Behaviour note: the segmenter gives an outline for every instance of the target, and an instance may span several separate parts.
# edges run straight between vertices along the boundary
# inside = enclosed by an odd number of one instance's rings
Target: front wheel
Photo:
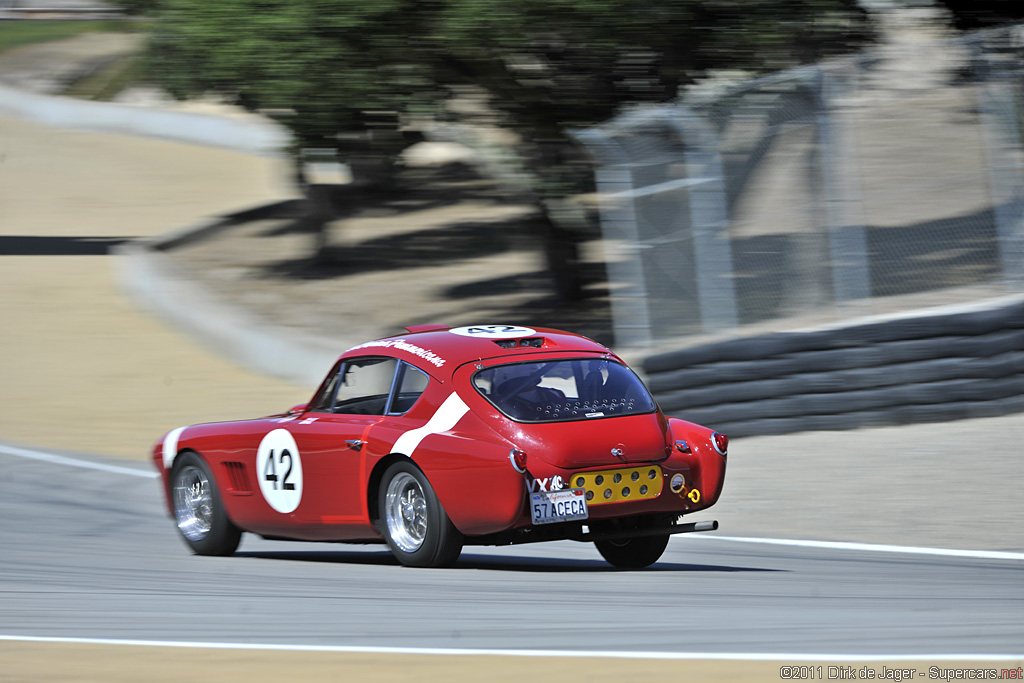
[[[173,468],[171,478],[171,491],[175,517],[179,531],[186,542],[196,554],[225,556],[233,554],[239,544],[241,532],[228,517],[207,464],[196,453],[185,453],[178,458]]]
[[[393,464],[385,472],[382,478],[379,499],[379,511],[385,538],[392,552],[402,565],[424,567],[440,567],[449,566],[457,560],[461,552],[464,538],[451,522],[424,474],[411,462],[401,461]]]
[[[604,559],[616,568],[625,569],[638,569],[646,567],[656,562],[662,555],[667,546],[669,539],[669,535],[662,535],[613,540],[599,540],[594,542],[597,549]]]

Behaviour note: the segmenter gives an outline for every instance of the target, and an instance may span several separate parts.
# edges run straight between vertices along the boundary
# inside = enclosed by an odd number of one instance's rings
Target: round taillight
[[[509,453],[509,460],[512,466],[518,473],[522,474],[526,472],[527,458],[527,454],[523,451],[519,449],[511,449]]]
[[[717,452],[725,457],[727,454],[729,438],[725,435],[717,432],[714,432],[711,437],[712,444]]]

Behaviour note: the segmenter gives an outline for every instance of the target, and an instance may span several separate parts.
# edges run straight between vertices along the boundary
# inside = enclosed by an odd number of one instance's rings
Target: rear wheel
[[[239,545],[241,532],[228,518],[208,465],[195,453],[185,453],[178,458],[173,468],[171,478],[171,492],[177,526],[185,541],[197,555],[232,555]]]
[[[662,555],[667,546],[669,535],[650,536],[615,540],[601,540],[595,541],[595,546],[604,559],[616,568],[625,569],[637,569],[646,567],[656,562]]]
[[[385,472],[382,478],[379,499],[379,511],[385,538],[393,554],[404,566],[437,567],[449,566],[457,560],[461,552],[464,538],[451,522],[424,474],[411,462],[401,461],[393,464]]]

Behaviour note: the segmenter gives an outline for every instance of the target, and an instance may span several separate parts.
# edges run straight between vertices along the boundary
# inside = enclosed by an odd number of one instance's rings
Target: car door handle
[[[351,448],[355,450],[360,450],[365,442],[359,439],[350,439],[346,440],[346,444]]]

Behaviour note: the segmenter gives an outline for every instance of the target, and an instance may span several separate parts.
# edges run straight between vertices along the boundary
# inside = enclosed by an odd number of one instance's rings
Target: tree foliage
[[[514,124],[542,135],[603,120],[625,101],[671,99],[681,85],[709,68],[775,69],[847,49],[867,36],[865,16],[853,0],[668,0],[654,3],[615,0],[253,0],[121,0],[151,10],[158,18],[150,47],[150,71],[157,80],[181,98],[209,91],[223,92],[249,108],[292,109],[297,114],[288,122],[302,141],[313,142],[366,126],[365,111],[417,112],[448,96],[447,86],[468,82],[483,87]]]
[[[573,231],[560,216],[558,197],[580,190],[590,175],[581,171],[566,130],[606,120],[625,102],[666,101],[676,96],[680,87],[710,69],[773,70],[848,50],[868,38],[868,18],[854,0],[513,0],[123,0],[149,8],[156,18],[148,54],[151,77],[180,98],[216,91],[251,109],[290,110],[283,122],[293,130],[297,147],[334,147],[351,162],[367,155],[392,159],[404,142],[394,131],[401,118],[439,110],[456,87],[471,85],[489,96],[488,107],[519,133],[524,184],[543,211],[545,249],[560,298],[573,300],[581,295]]]
[[[938,4],[946,7],[951,13],[954,25],[961,30],[968,30],[991,27],[1003,23],[1024,21],[1024,5],[1018,0],[938,0]]]

